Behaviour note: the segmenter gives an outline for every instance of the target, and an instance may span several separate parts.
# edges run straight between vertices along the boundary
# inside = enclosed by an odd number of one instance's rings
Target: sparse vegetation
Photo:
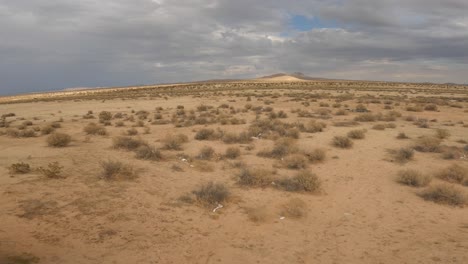
[[[310,172],[306,170],[299,171],[294,177],[290,178],[286,178],[279,180],[278,185],[283,189],[287,191],[294,192],[309,192],[311,193],[319,191],[321,187],[321,182],[317,176],[317,175]]]
[[[158,161],[162,159],[162,155],[161,153],[156,147],[147,145],[142,145],[135,150],[136,158],[139,159],[147,160]]]
[[[69,145],[72,139],[70,135],[64,133],[54,132],[48,136],[47,141],[48,146],[53,147],[65,147]]]
[[[352,130],[347,133],[347,136],[352,139],[364,139],[365,137],[366,130],[362,129],[354,129],[356,130]]]
[[[395,151],[394,154],[395,160],[401,163],[405,163],[413,159],[414,153],[414,152],[413,148],[407,147],[403,148],[401,148]]]
[[[398,176],[397,181],[402,184],[411,186],[416,187],[421,187],[426,186],[430,183],[432,179],[429,175],[425,175],[421,173],[418,171],[410,169],[406,169],[408,170],[403,170],[398,172]]]
[[[301,218],[306,216],[307,214],[307,204],[302,200],[298,198],[292,198],[282,205],[281,215],[285,216],[286,217],[297,218]]]
[[[230,196],[230,192],[226,185],[219,183],[208,182],[208,183],[202,185],[192,192],[195,196],[197,202],[204,206],[209,207],[215,206],[219,203],[224,203],[228,200]]]
[[[416,140],[413,148],[418,151],[423,152],[437,152],[440,150],[440,146],[441,140],[438,138],[430,136],[422,136]]]
[[[243,186],[258,187],[265,187],[271,185],[273,179],[272,175],[275,174],[271,171],[259,168],[242,168],[241,171],[238,176],[237,183]]]
[[[468,169],[457,164],[452,164],[452,165],[441,170],[436,173],[436,176],[441,179],[449,182],[463,184],[467,186],[468,186]]]
[[[147,146],[147,143],[141,139],[135,139],[130,137],[124,136],[120,136],[113,139],[113,148],[118,149],[122,149],[126,150],[131,151],[135,150],[142,146]]]
[[[63,166],[60,165],[59,162],[52,162],[47,165],[47,168],[41,167],[40,166],[37,170],[46,177],[48,178],[55,179],[64,178],[64,176],[62,174]]]
[[[349,149],[350,148],[354,145],[353,144],[352,140],[347,137],[341,136],[335,136],[332,141],[332,145],[339,148]]]
[[[188,142],[188,138],[186,135],[182,134],[177,134],[175,135],[168,135],[164,138],[163,143],[163,147],[168,150],[181,150],[182,148],[182,144]]]
[[[106,180],[110,181],[115,180],[131,180],[136,178],[137,174],[133,166],[124,163],[120,161],[107,160],[109,161],[104,161],[100,163],[101,167],[102,170],[100,174],[100,178]]]
[[[468,200],[467,196],[464,191],[451,185],[445,184],[437,184],[439,185],[432,186],[420,193],[420,195],[423,199],[437,203],[455,206],[462,206],[467,204]]]
[[[83,128],[84,132],[89,135],[107,135],[107,131],[106,128],[100,125],[98,125],[94,123],[89,123],[88,125]]]
[[[240,149],[236,147],[231,147],[227,148],[225,153],[225,157],[229,159],[235,159],[239,157],[241,153]]]
[[[11,174],[25,174],[30,172],[31,170],[31,168],[29,164],[22,162],[18,163],[15,163],[10,165],[9,170]]]

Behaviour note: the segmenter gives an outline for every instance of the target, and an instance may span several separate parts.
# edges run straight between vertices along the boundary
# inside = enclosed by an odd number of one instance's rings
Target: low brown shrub
[[[53,147],[64,147],[68,146],[72,139],[70,135],[64,133],[54,132],[48,136],[47,141],[48,146]]]
[[[468,200],[467,196],[464,191],[451,185],[445,184],[440,184],[438,185],[432,186],[420,193],[420,195],[423,199],[437,203],[450,205],[455,206],[463,206],[468,204]]]
[[[403,170],[398,172],[398,176],[397,181],[402,184],[411,186],[415,187],[419,187],[426,186],[430,183],[432,179],[430,176],[421,173],[418,171],[409,169],[407,170]]]
[[[102,171],[101,170],[100,178],[106,180],[110,181],[113,180],[131,180],[136,178],[137,177],[137,173],[133,167],[133,166],[124,163],[120,161],[114,161],[110,160],[108,161],[104,161],[100,163]]]
[[[343,136],[335,136],[332,141],[332,145],[339,148],[345,148],[347,149],[352,148],[353,145],[353,141],[347,137]]]

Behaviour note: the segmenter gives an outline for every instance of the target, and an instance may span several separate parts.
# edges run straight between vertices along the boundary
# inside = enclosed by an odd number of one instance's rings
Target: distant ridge
[[[286,73],[279,73],[271,75],[265,76],[258,78],[259,79],[280,79],[289,78],[293,79],[293,78],[301,80],[330,80],[326,78],[312,77],[308,76],[300,72],[295,72],[290,74]]]

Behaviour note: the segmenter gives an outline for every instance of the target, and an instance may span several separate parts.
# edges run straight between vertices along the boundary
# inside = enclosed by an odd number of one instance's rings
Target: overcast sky
[[[69,87],[89,87],[160,83],[222,78],[238,78],[253,77],[282,72],[299,72],[316,77],[381,80],[468,83],[468,0],[272,0],[94,0],[0,0],[0,94],[5,94],[62,89]]]

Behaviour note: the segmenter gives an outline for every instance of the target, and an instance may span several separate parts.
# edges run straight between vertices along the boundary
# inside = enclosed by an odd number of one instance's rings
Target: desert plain
[[[232,80],[21,95],[0,98],[0,263],[368,263],[468,263],[468,86],[455,84],[405,83],[299,79],[292,76],[280,75],[261,79],[238,81]]]

